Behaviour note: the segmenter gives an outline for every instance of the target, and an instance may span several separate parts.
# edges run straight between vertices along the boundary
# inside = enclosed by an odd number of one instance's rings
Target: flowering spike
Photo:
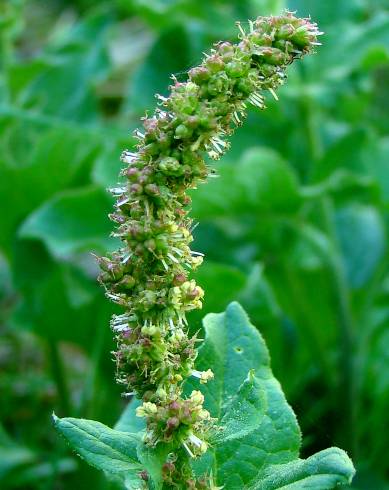
[[[117,351],[114,355],[117,366],[117,381],[124,386],[124,397],[134,394],[144,402],[137,410],[137,415],[146,419],[147,429],[144,442],[150,445],[169,444],[169,457],[161,470],[167,488],[219,489],[211,476],[195,481],[189,459],[200,456],[207,450],[207,438],[213,423],[209,413],[203,407],[204,398],[200,391],[193,391],[189,398],[183,395],[183,382],[191,375],[202,384],[214,378],[211,370],[197,371],[195,367],[197,336],[189,336],[186,312],[201,308],[204,292],[189,275],[203,260],[201,253],[190,250],[194,226],[188,215],[190,200],[187,191],[215,174],[204,160],[204,153],[217,160],[230,148],[227,139],[244,120],[248,102],[261,109],[265,107],[263,94],[268,91],[277,99],[275,89],[285,81],[287,65],[312,51],[320,34],[316,24],[307,19],[298,19],[290,11],[281,16],[261,17],[249,22],[248,33],[238,24],[240,43],[219,42],[204,58],[200,65],[190,69],[187,82],[181,83],[173,76],[169,96],[156,95],[158,106],[153,115],[142,117],[143,128],[133,133],[138,140],[137,151],[124,150],[120,159],[128,166],[120,172],[124,181],[109,190],[117,199],[111,218],[118,226],[114,234],[122,241],[122,248],[108,256],[97,259],[101,269],[99,280],[105,287],[107,297],[125,309],[123,314],[113,316],[111,324],[117,343]]]

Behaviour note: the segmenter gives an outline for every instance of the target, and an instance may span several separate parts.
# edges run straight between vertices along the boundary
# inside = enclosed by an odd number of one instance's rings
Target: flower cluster
[[[158,403],[144,402],[143,405],[137,408],[137,415],[141,417],[145,417],[150,430],[145,441],[153,446],[158,441],[163,441],[166,443],[176,440],[179,444],[182,443],[188,454],[193,457],[203,454],[207,449],[207,443],[196,436],[194,432],[201,433],[206,429],[211,420],[209,412],[203,408],[204,396],[198,391],[192,391],[190,398],[184,399],[178,396],[172,399],[166,395],[161,397],[162,398]]]
[[[122,172],[122,183],[110,190],[116,198],[115,211],[109,216],[117,225],[114,235],[122,240],[122,248],[107,257],[98,258],[101,269],[100,281],[105,285],[107,297],[124,308],[124,313],[113,317],[111,326],[116,336],[118,348],[116,355],[118,381],[125,386],[126,393],[134,394],[145,402],[137,411],[147,422],[146,444],[170,444],[172,451],[164,472],[167,488],[204,488],[204,483],[192,479],[189,463],[181,462],[178,470],[177,458],[183,459],[182,450],[192,457],[200,456],[207,448],[206,438],[210,423],[209,413],[203,409],[203,396],[195,390],[188,399],[183,396],[182,384],[191,374],[206,382],[213,377],[211,371],[199,372],[194,369],[197,339],[188,335],[186,312],[201,307],[204,292],[189,275],[202,263],[202,254],[191,250],[193,224],[188,217],[190,201],[187,191],[205,180],[213,171],[205,161],[204,154],[216,160],[229,148],[227,138],[246,116],[247,102],[264,109],[263,92],[267,90],[275,96],[275,89],[284,82],[286,68],[294,60],[313,50],[319,34],[316,25],[308,19],[298,19],[288,12],[279,17],[260,17],[249,24],[247,33],[239,23],[240,43],[218,42],[199,66],[191,69],[186,82],[180,83],[174,78],[169,97],[157,96],[159,103],[153,115],[143,117],[143,129],[134,133],[139,142],[136,152],[124,151],[121,158],[126,165]]]

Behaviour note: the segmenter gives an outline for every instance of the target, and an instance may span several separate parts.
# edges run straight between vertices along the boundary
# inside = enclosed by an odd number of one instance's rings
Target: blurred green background
[[[108,323],[112,310],[96,282],[97,267],[89,252],[102,253],[116,244],[108,237],[113,225],[106,218],[113,202],[104,189],[117,181],[120,151],[133,145],[131,133],[146,110],[155,107],[154,92],[165,93],[171,72],[183,78],[185,70],[198,63],[214,41],[236,37],[235,21],[280,12],[284,7],[312,17],[326,33],[316,56],[310,57],[290,68],[288,84],[279,90],[279,103],[267,96],[268,111],[251,110],[246,125],[235,134],[231,152],[216,166],[221,176],[194,192],[193,215],[199,221],[194,248],[206,253],[206,260],[196,277],[207,292],[203,312],[192,314],[192,325],[196,326],[205,312],[223,310],[230,300],[239,299],[267,340],[272,356],[273,368],[299,418],[304,435],[304,456],[335,443],[349,451],[359,469],[352,488],[363,490],[388,490],[389,324],[389,6],[386,0],[106,0],[41,1],[1,0],[0,5],[1,60],[0,91],[0,335],[0,489],[109,489],[102,475],[77,460],[51,427],[50,414],[94,418],[113,425],[125,403],[114,383],[113,344]]]

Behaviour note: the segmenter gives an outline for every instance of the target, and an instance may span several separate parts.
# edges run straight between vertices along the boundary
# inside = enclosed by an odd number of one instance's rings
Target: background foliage
[[[12,0],[0,3],[1,66],[0,85],[0,195],[2,204],[0,243],[1,320],[0,357],[0,487],[6,489],[48,489],[109,488],[102,475],[77,461],[51,428],[50,413],[94,418],[113,426],[125,404],[113,382],[112,343],[108,322],[112,310],[95,281],[97,270],[90,252],[100,253],[116,245],[108,235],[112,227],[106,216],[113,202],[104,189],[117,181],[120,151],[133,143],[131,132],[146,109],[155,106],[154,92],[166,93],[170,72],[181,78],[185,70],[196,64],[213,41],[235,37],[234,21],[276,12],[286,6],[315,19],[326,33],[317,55],[291,68],[288,84],[279,90],[280,102],[267,98],[268,111],[260,113],[252,109],[246,125],[235,134],[231,152],[216,166],[221,177],[195,191],[192,214],[198,221],[195,249],[205,252],[207,260],[198,273],[198,281],[207,291],[203,312],[191,315],[192,328],[198,329],[204,312],[222,311],[230,300],[239,300],[263,334],[271,351],[273,368],[299,418],[304,435],[303,456],[334,444],[349,450],[359,471],[352,488],[362,490],[389,489],[386,424],[389,404],[389,267],[388,242],[389,220],[389,173],[386,166],[389,152],[389,8],[384,0],[289,0],[207,0],[26,1]]]

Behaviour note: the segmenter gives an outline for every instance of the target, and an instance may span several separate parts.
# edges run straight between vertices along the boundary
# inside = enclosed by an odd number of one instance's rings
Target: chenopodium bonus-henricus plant
[[[109,216],[117,225],[114,235],[122,240],[122,247],[108,256],[98,258],[102,272],[99,277],[109,299],[123,308],[123,313],[113,316],[111,324],[116,337],[117,381],[124,386],[125,394],[142,400],[135,413],[146,421],[146,432],[140,449],[135,443],[136,435],[110,429],[97,422],[78,419],[55,419],[57,427],[87,461],[108,473],[125,474],[127,488],[139,488],[139,477],[145,488],[214,489],[226,478],[213,475],[209,469],[201,476],[194,476],[192,461],[203,455],[223,430],[223,420],[215,420],[203,406],[204,396],[200,390],[184,393],[190,377],[198,377],[200,385],[211,381],[214,376],[209,365],[202,371],[196,370],[197,345],[202,340],[189,334],[186,313],[201,306],[204,292],[190,275],[202,262],[202,254],[191,250],[193,225],[188,215],[191,200],[186,192],[213,175],[213,170],[203,158],[207,154],[216,161],[229,147],[227,139],[246,117],[247,103],[264,109],[264,92],[268,91],[276,98],[276,88],[284,82],[288,65],[314,50],[320,33],[315,23],[287,12],[278,17],[262,17],[249,22],[246,30],[238,23],[240,41],[236,44],[218,42],[200,65],[189,70],[187,82],[178,82],[174,77],[168,98],[158,95],[159,104],[153,115],[142,118],[144,129],[134,132],[139,141],[136,151],[124,151],[121,158],[127,165],[122,172],[122,183],[110,190],[117,199],[114,212]],[[280,400],[268,417],[283,413],[283,418],[290,423],[285,437],[295,434],[289,454],[297,458],[300,441],[299,430],[293,414],[287,405],[276,381],[269,385],[271,374],[265,346],[257,333],[240,314],[231,328],[247,329],[246,334],[259,343],[258,352],[252,357],[247,383],[234,387],[242,397],[250,398],[250,386],[257,390],[247,406],[251,419],[262,418],[261,392],[269,391],[269,400]],[[315,461],[295,459],[294,466],[280,464],[281,470],[272,470],[250,489],[290,488],[281,482],[310,478],[318,463],[326,484],[320,488],[332,488],[340,482],[351,480],[354,469],[346,454],[333,447],[334,453],[314,455]],[[260,389],[252,374],[254,365],[268,376]],[[232,426],[235,432],[245,424],[240,413]],[[227,479],[226,488],[241,488]],[[127,480],[135,471],[138,483]],[[160,471],[153,456],[162,460]],[[279,435],[263,436],[261,431],[260,441]],[[243,408],[243,398],[238,400],[237,407]],[[281,463],[290,462],[281,455]]]
[[[154,114],[143,118],[143,129],[134,133],[139,142],[136,152],[124,151],[121,160],[129,165],[121,171],[125,182],[110,190],[117,198],[114,212],[110,216],[117,226],[114,236],[119,237],[123,246],[109,256],[98,259],[102,272],[100,276],[108,298],[124,308],[124,313],[113,317],[111,325],[117,339],[117,381],[125,387],[125,393],[143,399],[143,404],[137,410],[137,416],[145,418],[147,425],[145,443],[149,445],[169,444],[170,453],[163,470],[166,485],[176,488],[212,488],[211,477],[195,481],[188,458],[195,458],[207,451],[207,438],[215,427],[210,415],[203,407],[204,398],[200,391],[193,391],[189,397],[183,396],[183,384],[188,377],[195,376],[204,384],[213,378],[212,370],[197,372],[195,368],[197,337],[188,335],[186,312],[201,307],[204,291],[189,274],[203,262],[202,254],[191,250],[193,225],[188,215],[190,200],[187,192],[214,173],[203,158],[206,153],[216,161],[230,146],[226,139],[245,118],[248,103],[261,109],[265,108],[263,92],[268,91],[276,98],[275,89],[285,81],[287,65],[313,51],[318,42],[318,28],[310,19],[298,19],[291,13],[275,17],[261,17],[248,23],[247,33],[238,22],[240,43],[218,42],[200,65],[190,70],[186,82],[178,82],[174,77],[168,98],[157,94],[159,105]]]

